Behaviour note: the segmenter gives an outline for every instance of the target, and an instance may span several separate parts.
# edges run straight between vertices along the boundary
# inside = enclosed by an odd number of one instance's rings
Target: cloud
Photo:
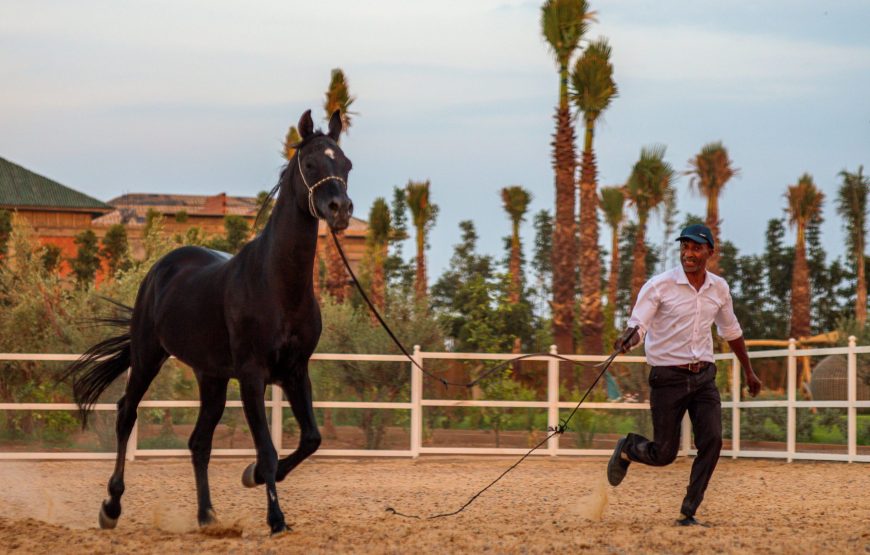
[[[600,26],[600,33],[609,37],[614,51],[614,62],[619,80],[642,81],[650,85],[678,83],[682,87],[722,98],[750,100],[773,100],[787,96],[804,96],[817,94],[830,88],[830,79],[870,70],[870,46],[831,44],[809,39],[802,40],[766,34],[741,33],[708,29],[700,26],[636,25],[609,25],[605,23]]]

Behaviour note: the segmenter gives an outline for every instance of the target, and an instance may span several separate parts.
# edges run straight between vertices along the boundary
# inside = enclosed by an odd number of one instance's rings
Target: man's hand
[[[613,348],[621,354],[628,353],[640,340],[638,332],[638,328],[635,326],[626,329],[614,343]]]
[[[748,387],[749,392],[752,397],[756,397],[760,391],[762,386],[762,382],[760,380],[751,368],[746,370],[745,376],[746,384]]]

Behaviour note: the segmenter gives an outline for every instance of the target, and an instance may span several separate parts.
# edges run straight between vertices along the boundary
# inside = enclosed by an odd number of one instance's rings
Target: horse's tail
[[[113,317],[95,318],[89,321],[96,324],[120,328],[124,330],[121,334],[106,339],[92,346],[67,368],[61,379],[65,380],[72,378],[74,399],[79,408],[83,429],[86,425],[88,415],[100,396],[111,384],[119,376],[129,368],[131,359],[131,340],[130,327],[133,309],[110,299],[106,299],[121,309],[121,314]]]

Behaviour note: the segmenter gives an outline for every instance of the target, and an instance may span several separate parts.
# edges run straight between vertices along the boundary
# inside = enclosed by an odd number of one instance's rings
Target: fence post
[[[738,459],[740,448],[740,409],[739,404],[741,400],[741,365],[735,354],[732,354],[731,379],[732,416],[732,459]]]
[[[127,461],[134,461],[135,459],[138,443],[138,430],[139,426],[138,411],[137,407],[137,416],[127,442],[126,457],[125,457]],[[127,373],[127,382],[129,383],[131,372],[131,368],[128,368]]]
[[[419,457],[421,446],[422,448],[422,432],[423,420],[422,408],[423,386],[423,377],[422,372],[417,366],[412,364],[411,367],[411,428],[410,432],[411,446],[411,456],[415,458]],[[414,345],[413,354],[414,361],[422,368],[423,363],[423,359],[419,345]]]
[[[847,412],[848,462],[854,462],[857,452],[857,411],[856,407],[857,397],[857,356],[855,351],[856,347],[856,337],[851,335],[848,339],[847,370],[847,385],[848,405]]]
[[[548,435],[560,425],[559,416],[559,360],[552,358],[548,360],[547,372],[548,418]],[[551,437],[548,441],[548,451],[551,456],[556,456],[558,452],[560,436],[557,434]],[[557,355],[558,351],[556,345],[551,345],[549,351],[553,355]]]
[[[684,415],[681,425],[681,443],[680,456],[688,456],[691,448],[691,423],[689,415],[687,411]]]
[[[788,347],[787,370],[787,456],[787,462],[792,462],[796,449],[796,409],[795,405],[796,399],[796,367],[797,361],[795,353],[796,349],[796,340],[790,337]]]
[[[126,461],[134,461],[136,456],[138,441],[138,427],[139,429],[138,417],[136,421],[135,421],[129,437],[127,446],[126,455]]]
[[[273,384],[271,398],[271,438],[276,451],[280,455],[282,447],[282,429],[283,425],[282,390],[277,384]]]

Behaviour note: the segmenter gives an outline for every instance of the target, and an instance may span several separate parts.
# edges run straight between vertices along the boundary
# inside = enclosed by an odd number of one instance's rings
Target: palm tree
[[[531,194],[519,185],[502,188],[501,195],[504,209],[508,213],[512,224],[511,247],[509,266],[510,284],[509,302],[515,304],[520,301],[522,284],[520,229],[520,225],[524,218],[531,200]]]
[[[347,133],[351,123],[351,115],[356,115],[348,110],[356,97],[351,96],[345,75],[341,69],[332,69],[329,88],[325,94],[324,108],[326,120],[338,109],[342,119],[342,133]],[[332,241],[327,235],[323,250],[326,267],[326,290],[339,302],[343,302],[347,294],[348,277],[340,256]],[[344,231],[340,231],[335,233],[339,243],[343,243]]]
[[[553,162],[555,173],[555,222],[553,240],[553,296],[552,309],[554,340],[560,353],[574,353],[573,333],[576,255],[575,240],[575,195],[574,176],[576,168],[576,156],[574,146],[574,133],[569,108],[568,82],[569,78],[569,63],[594,15],[585,0],[546,0],[541,9],[541,23],[542,33],[556,59],[559,73],[559,103],[556,113],[557,128],[553,142]]]
[[[340,68],[332,69],[330,84],[325,96],[324,108],[328,120],[336,110],[340,110],[342,122],[342,132],[347,133],[351,125],[352,117],[357,114],[349,110],[356,97],[350,94],[346,78],[343,72]]]
[[[510,288],[508,297],[508,301],[513,305],[519,304],[522,294],[521,247],[519,229],[531,200],[531,194],[520,186],[512,186],[501,189],[501,195],[503,206],[512,221],[511,247],[509,265]],[[521,338],[517,336],[514,338],[513,353],[520,353],[522,349]],[[516,373],[519,369],[519,363],[513,367]]]
[[[291,160],[296,151],[295,145],[301,142],[301,138],[296,127],[292,125],[289,129],[282,146],[282,155],[287,161]]]
[[[603,329],[604,323],[600,291],[601,264],[598,241],[599,235],[597,212],[598,203],[597,186],[597,169],[593,143],[595,125],[600,116],[618,94],[617,86],[613,80],[613,67],[610,61],[611,49],[606,38],[600,38],[588,46],[581,57],[576,62],[572,76],[572,97],[578,110],[582,112],[585,125],[584,146],[579,186],[580,215],[579,220],[580,234],[579,257],[582,297],[580,307],[581,332],[585,353],[599,353],[603,351]]]
[[[810,294],[809,271],[806,256],[806,230],[809,223],[821,221],[821,210],[824,199],[824,195],[816,186],[811,175],[805,172],[799,179],[797,184],[789,186],[786,195],[788,205],[786,210],[789,217],[789,224],[797,230],[794,265],[792,276],[790,337],[797,338],[805,337],[810,335]]]
[[[642,148],[640,157],[634,166],[626,186],[627,196],[636,209],[638,219],[633,252],[633,260],[631,284],[631,306],[633,307],[640,290],[647,278],[645,233],[649,214],[664,202],[674,180],[675,172],[672,166],[663,160],[667,148],[661,145]]]
[[[416,230],[416,258],[415,295],[418,300],[424,299],[427,294],[427,281],[425,257],[426,237],[429,230],[434,223],[437,213],[437,206],[430,202],[430,184],[428,180],[421,182],[409,181],[406,187],[406,201],[412,215],[412,222]]]
[[[856,290],[855,319],[862,328],[867,320],[867,291],[865,273],[864,251],[867,228],[867,199],[870,186],[870,180],[863,175],[863,166],[860,166],[855,174],[844,170],[838,174],[844,180],[838,191],[837,211],[844,219],[843,224],[847,232],[847,242],[853,254],[857,277]]]
[[[391,230],[391,220],[389,207],[384,198],[378,197],[374,201],[369,214],[369,224],[367,234],[367,258],[371,280],[370,289],[370,296],[373,304],[382,312],[385,306],[386,286],[384,264],[386,259]],[[370,313],[373,323],[377,323],[376,315]]]
[[[612,231],[611,256],[611,261],[608,279],[607,302],[609,308],[615,309],[619,272],[619,235],[620,227],[624,218],[625,188],[618,186],[602,187],[600,193],[600,205],[606,221]],[[615,310],[611,310],[611,314],[615,315]]]
[[[704,145],[699,153],[689,161],[690,169],[685,173],[691,176],[690,186],[707,199],[706,226],[711,230],[714,240],[714,244],[719,245],[720,241],[718,200],[724,187],[731,178],[739,174],[739,169],[734,167],[726,149],[721,142],[714,142]],[[717,274],[721,273],[719,265],[719,252],[717,249],[708,261],[708,269]]]

